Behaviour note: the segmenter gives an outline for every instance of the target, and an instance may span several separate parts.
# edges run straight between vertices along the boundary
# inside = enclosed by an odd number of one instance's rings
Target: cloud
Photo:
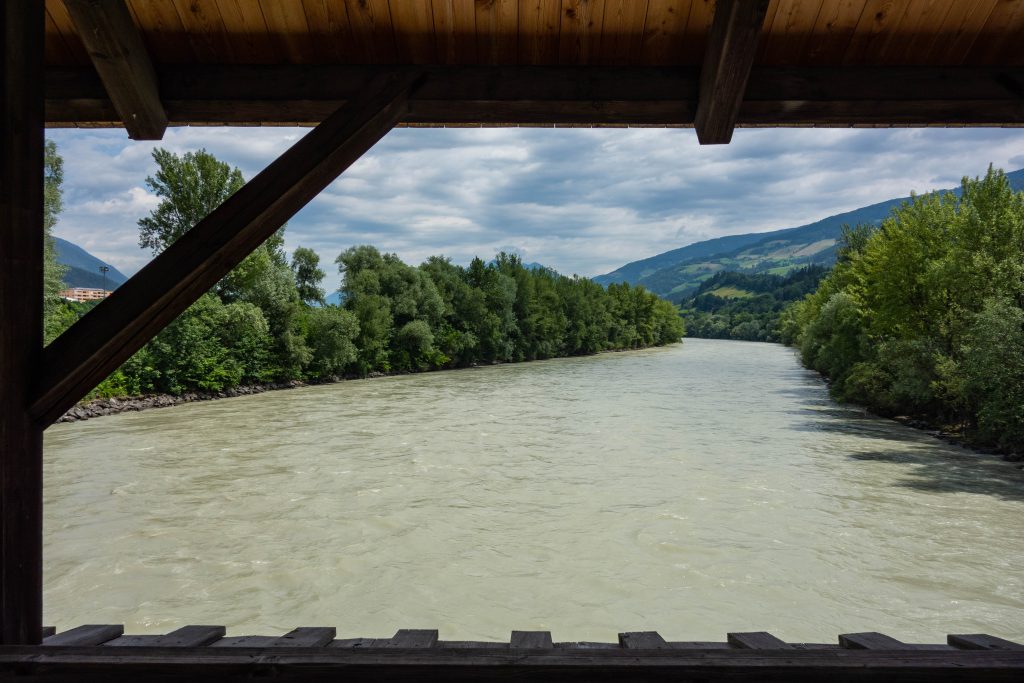
[[[1012,129],[738,129],[731,145],[700,147],[691,130],[673,129],[397,129],[289,222],[285,247],[309,246],[321,254],[332,289],[339,279],[331,264],[338,253],[355,244],[369,243],[415,264],[436,253],[464,264],[477,255],[487,260],[500,250],[514,251],[566,273],[597,275],[631,261],[712,237],[795,226],[886,199],[958,185],[961,176],[982,174],[990,163],[1011,171],[1024,165],[1024,131]],[[65,160],[65,210],[55,231],[131,274],[151,257],[137,247],[137,223],[159,200],[149,192],[144,179],[155,172],[151,151],[159,145],[178,153],[204,148],[252,177],[308,131],[277,128],[174,128],[159,143],[130,141],[118,130],[50,130]]]

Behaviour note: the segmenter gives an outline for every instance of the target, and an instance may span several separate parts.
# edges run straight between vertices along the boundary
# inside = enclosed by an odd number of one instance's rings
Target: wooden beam
[[[701,71],[695,126],[698,139],[701,144],[724,144],[730,141],[737,121],[754,60],[758,41],[769,3],[768,0],[717,0],[713,21]]]
[[[409,125],[632,125],[693,126],[697,108],[699,71],[690,67],[430,67],[425,85],[414,94],[403,122]],[[942,67],[754,67],[736,123],[741,126],[804,125],[1024,125],[1024,68]],[[394,71],[391,67],[357,66],[303,66],[215,65],[207,68],[163,67],[159,74],[165,105],[173,125],[272,124],[316,124],[354,96],[370,78]],[[47,120],[51,125],[120,126],[119,118],[93,69],[57,68],[46,71]]]
[[[44,6],[33,0],[8,0],[0,6],[0,191],[0,644],[38,644],[42,636],[42,431],[31,419],[29,408],[30,392],[43,344],[43,175],[44,171],[43,74]]]
[[[42,375],[35,390],[32,414],[40,426],[48,426],[201,296],[384,136],[407,111],[408,97],[421,80],[421,73],[390,73],[366,85],[362,94],[350,101],[304,137],[74,325],[45,349]]]
[[[64,0],[68,13],[119,116],[130,137],[137,140],[161,140],[168,123],[168,117],[160,100],[157,76],[142,39],[124,0]]]

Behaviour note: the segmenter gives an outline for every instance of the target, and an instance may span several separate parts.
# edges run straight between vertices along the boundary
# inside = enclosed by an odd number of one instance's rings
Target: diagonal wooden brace
[[[374,78],[357,97],[349,101],[300,140],[45,349],[41,374],[34,388],[31,415],[41,427],[48,426],[178,316],[382,138],[408,111],[408,99],[424,78],[421,71],[397,69]]]

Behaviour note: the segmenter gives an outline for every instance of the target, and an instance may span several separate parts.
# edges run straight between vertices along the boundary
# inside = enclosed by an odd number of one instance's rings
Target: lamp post
[[[104,294],[104,298],[106,296],[107,274],[109,267],[105,265],[101,265],[98,269],[102,273],[103,279],[103,285],[102,290]]]

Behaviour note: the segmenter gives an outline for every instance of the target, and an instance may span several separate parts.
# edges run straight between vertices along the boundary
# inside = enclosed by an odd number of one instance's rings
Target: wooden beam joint
[[[701,71],[695,126],[699,142],[703,144],[725,144],[730,142],[740,111],[756,52],[757,45],[769,4],[768,0],[718,0]]]
[[[168,118],[160,99],[157,76],[140,34],[132,19],[124,0],[64,0],[65,5],[113,104],[131,138],[138,140],[161,140],[168,123]]]

